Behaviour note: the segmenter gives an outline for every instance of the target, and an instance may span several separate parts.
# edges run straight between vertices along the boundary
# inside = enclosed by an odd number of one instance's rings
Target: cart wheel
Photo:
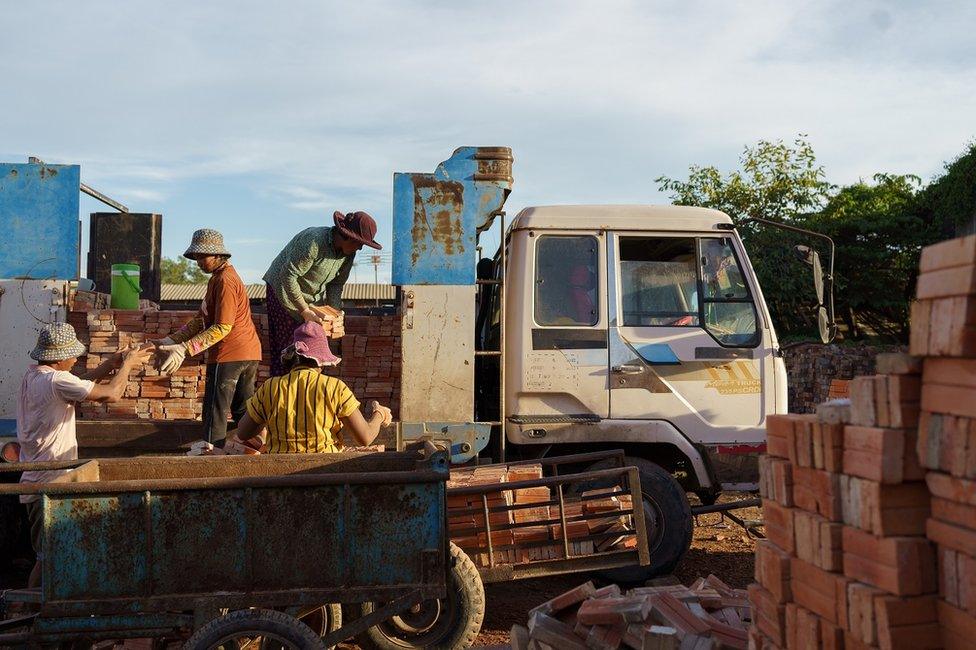
[[[627,456],[624,463],[639,469],[650,562],[647,566],[624,567],[596,572],[602,577],[614,582],[625,583],[642,583],[652,578],[671,573],[675,567],[690,547],[692,538],[693,521],[686,494],[681,486],[671,474],[655,463],[636,457]],[[614,461],[608,460],[591,465],[586,471],[605,469],[617,466]],[[577,491],[588,490],[600,485],[588,484],[574,487]]]
[[[328,604],[318,607],[293,607],[285,609],[286,613],[296,618],[310,628],[322,638],[342,627],[342,607],[338,604]]]
[[[282,612],[260,609],[247,609],[234,611],[214,619],[196,631],[184,646],[184,650],[209,650],[223,648],[239,650],[246,648],[255,649],[324,650],[325,646],[318,635],[308,626],[291,616]]]
[[[432,650],[459,650],[472,647],[481,628],[485,612],[485,597],[482,581],[475,565],[459,547],[451,542],[450,550],[451,569],[446,599],[424,601],[415,607],[369,629],[356,640],[364,650],[398,650],[418,648],[428,648]],[[366,615],[374,611],[375,603],[362,603],[361,614]]]

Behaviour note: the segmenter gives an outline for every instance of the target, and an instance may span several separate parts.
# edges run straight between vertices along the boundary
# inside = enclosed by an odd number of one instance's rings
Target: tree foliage
[[[809,214],[820,210],[827,203],[834,188],[826,181],[823,167],[817,164],[813,148],[802,134],[790,144],[779,141],[761,141],[754,146],[746,146],[740,158],[740,168],[723,175],[715,166],[691,166],[686,181],[663,176],[655,179],[661,190],[671,192],[671,198],[675,204],[714,208],[729,214],[737,224],[754,217],[804,227]],[[803,334],[816,332],[816,322],[812,307],[816,301],[809,267],[798,262],[791,247],[800,242],[817,247],[826,260],[825,250],[815,241],[809,241],[783,230],[754,224],[745,224],[739,229],[778,331],[784,334]]]
[[[723,175],[716,167],[690,166],[687,180],[661,177],[655,180],[676,204],[710,207],[724,211],[738,223],[752,216],[801,227],[832,237],[836,247],[834,279],[836,314],[847,326],[847,334],[857,339],[868,331],[907,341],[909,305],[913,295],[921,246],[971,230],[976,224],[976,145],[947,167],[945,174],[923,189],[920,177],[910,175],[876,174],[872,183],[860,182],[839,188],[828,183],[809,142],[802,134],[791,143],[762,141],[743,150],[739,169]],[[815,246],[826,264],[827,252],[823,244],[773,228],[748,224],[739,228],[777,329],[785,335],[812,334],[815,330],[810,307],[814,302],[809,268],[797,263],[790,249],[795,242]]]
[[[161,263],[162,283],[167,284],[206,284],[209,278],[194,262],[185,258],[181,257],[176,259],[168,258],[162,258]]]

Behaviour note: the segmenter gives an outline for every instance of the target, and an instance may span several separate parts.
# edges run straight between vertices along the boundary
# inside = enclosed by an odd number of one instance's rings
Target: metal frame
[[[487,484],[447,489],[448,496],[481,495],[481,506],[450,510],[448,515],[481,514],[485,525],[450,531],[453,537],[485,534],[490,567],[478,567],[483,582],[489,583],[545,576],[650,564],[639,475],[639,469],[625,465],[624,454],[620,449],[499,464],[507,467],[540,464],[552,470],[552,477],[499,484]],[[617,484],[632,496],[632,508],[615,514],[633,516],[634,531],[626,533],[616,532],[598,533],[574,539],[573,542],[598,541],[629,534],[636,535],[637,549],[604,551],[583,555],[571,555],[567,527],[567,519],[564,507],[564,489],[567,485],[597,481],[617,478]],[[562,533],[563,558],[552,560],[537,560],[512,564],[495,564],[495,551],[525,549],[552,545],[550,541],[532,542],[499,548],[492,542],[492,532],[545,525],[558,525]],[[556,487],[556,497],[547,502],[489,507],[487,497],[489,493],[541,486]],[[541,521],[495,525],[491,524],[489,514],[543,506],[559,506],[559,517]],[[608,459],[614,460],[618,467],[586,472],[559,473],[560,466],[586,464]],[[606,518],[608,513],[592,513],[574,517],[572,521]],[[584,500],[600,499],[620,492],[607,488],[607,492],[591,496]]]

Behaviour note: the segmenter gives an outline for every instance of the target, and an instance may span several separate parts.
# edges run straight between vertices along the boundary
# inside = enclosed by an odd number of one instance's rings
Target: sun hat
[[[39,332],[36,346],[28,355],[33,359],[39,361],[60,361],[84,355],[86,351],[85,346],[78,340],[73,326],[67,323],[51,323],[44,326]]]
[[[304,323],[295,329],[292,344],[285,348],[281,355],[282,361],[287,361],[298,355],[314,360],[320,367],[335,366],[342,360],[331,352],[326,334],[321,324],[309,321]]]
[[[212,229],[198,229],[193,234],[191,244],[184,253],[183,256],[189,259],[196,259],[196,255],[218,255],[230,257],[231,253],[225,248],[223,238],[220,232]]]
[[[344,214],[339,211],[335,211],[333,216],[335,225],[342,234],[348,238],[375,249],[381,250],[382,246],[375,241],[377,226],[375,221],[368,213],[360,211]]]

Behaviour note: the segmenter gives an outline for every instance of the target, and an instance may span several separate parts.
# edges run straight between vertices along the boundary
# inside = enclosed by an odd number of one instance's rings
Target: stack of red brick
[[[767,538],[756,545],[756,583],[749,588],[756,623],[751,632],[755,647],[790,648],[940,648],[935,591],[937,586],[934,550],[924,535],[929,510],[928,491],[914,450],[920,389],[918,377],[910,374],[916,367],[906,355],[880,355],[878,361],[879,376],[857,378],[850,383],[850,407],[822,408],[817,415],[772,416],[767,420],[768,454],[761,459],[761,489]]]
[[[345,320],[345,334],[338,347],[343,359],[339,366],[327,369],[327,373],[342,378],[361,401],[376,399],[393,410],[394,417],[398,416],[400,388],[400,353],[399,316],[347,316]],[[162,338],[178,329],[197,314],[192,311],[160,311],[151,305],[143,310],[116,310],[99,307],[106,304],[105,294],[77,291],[74,296],[68,320],[74,327],[79,338],[88,348],[88,354],[80,358],[75,371],[80,372],[96,367],[108,356],[122,346]],[[205,369],[200,358],[187,358],[179,371],[164,377],[150,365],[132,373],[123,400],[113,404],[81,403],[79,417],[90,419],[151,419],[170,420],[197,419],[201,416],[205,377]],[[253,319],[262,345],[263,357],[258,370],[257,385],[269,378],[270,359],[267,315],[254,312]]]
[[[505,489],[505,484],[542,478],[543,472],[540,464],[526,465],[473,467],[454,470],[448,483],[448,520],[452,541],[464,550],[478,566],[486,567],[564,558],[563,530],[558,502],[547,485]],[[583,492],[579,497],[564,497],[565,527],[570,556],[588,555],[597,552],[636,548],[637,540],[631,516],[632,498],[618,487]],[[452,494],[451,489],[482,485],[498,487],[475,494]],[[487,527],[483,512],[486,504],[489,510]],[[488,528],[491,529],[491,553],[488,547]]]
[[[339,366],[326,370],[327,374],[341,378],[361,401],[374,399],[392,409],[394,417],[398,417],[400,394],[401,357],[400,317],[395,315],[378,315],[374,316],[345,316],[345,334],[338,342],[336,353],[343,357]]]
[[[927,524],[927,536],[937,547],[940,598],[937,609],[946,648],[970,648],[976,646],[976,398],[976,235],[929,246],[922,252],[916,302],[912,309],[911,353],[924,358],[921,376],[921,417],[917,447],[920,463],[927,469],[926,482],[931,495],[931,516]]]
[[[614,650],[624,647],[640,650],[710,650],[714,648],[747,648],[746,622],[749,618],[749,605],[744,591],[733,589],[713,575],[698,580],[688,588],[679,584],[633,588],[624,595],[616,584],[598,589],[588,582],[529,611],[528,628],[518,625],[513,626],[510,637],[513,650],[583,649]]]

